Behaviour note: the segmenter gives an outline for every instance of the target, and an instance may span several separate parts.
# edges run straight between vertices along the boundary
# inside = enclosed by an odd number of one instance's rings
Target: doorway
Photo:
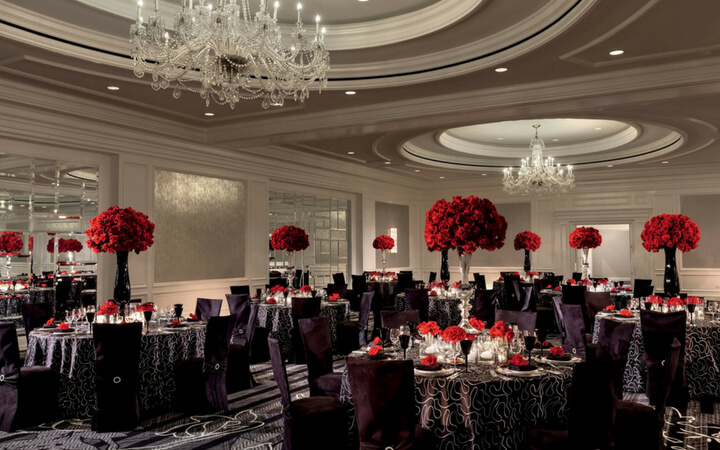
[[[631,256],[630,231],[630,224],[590,224],[577,226],[593,227],[599,230],[602,237],[602,242],[601,246],[591,250],[590,259],[590,273],[593,278],[604,278],[612,280],[621,280],[629,283],[633,279]],[[576,251],[575,267],[577,272],[581,271],[582,264],[580,252]]]

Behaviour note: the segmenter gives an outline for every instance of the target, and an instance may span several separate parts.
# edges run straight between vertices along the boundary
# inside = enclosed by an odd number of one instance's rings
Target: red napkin
[[[437,363],[437,359],[434,355],[429,355],[427,356],[421,360],[421,364],[423,365],[430,366],[435,366],[439,363]]]
[[[69,325],[66,323],[62,323],[57,326],[58,331],[59,330],[67,330],[69,329]]]
[[[198,318],[196,314],[192,313],[191,314],[190,312],[189,317],[194,320],[198,320]]]
[[[368,350],[368,354],[371,356],[375,356],[381,352],[382,351],[382,347],[380,346],[373,346]]]
[[[54,318],[52,318],[48,320],[45,324],[45,326],[49,326],[48,327],[52,325],[54,321]]]

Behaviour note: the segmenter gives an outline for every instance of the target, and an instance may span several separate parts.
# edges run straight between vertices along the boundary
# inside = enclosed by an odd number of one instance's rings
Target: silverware
[[[452,380],[456,378],[461,374],[459,373],[461,372],[457,371],[451,375],[447,377],[447,380]]]

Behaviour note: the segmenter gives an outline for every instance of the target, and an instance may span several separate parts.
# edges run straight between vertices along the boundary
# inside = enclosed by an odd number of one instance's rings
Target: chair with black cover
[[[653,285],[653,281],[650,279],[635,279],[633,283],[633,288],[636,288],[640,286],[649,286]]]
[[[303,297],[293,297],[291,300],[291,308],[293,328],[291,330],[291,353],[288,358],[289,362],[296,364],[306,364],[305,354],[301,335],[298,322],[301,319],[319,317],[321,309],[321,299],[317,297],[301,298]]]
[[[634,323],[623,322],[607,319],[599,320],[598,331],[598,342],[595,349],[597,361],[615,361],[618,366],[613,375],[613,380],[616,396],[622,400],[624,374],[628,356],[630,344],[635,325]]]
[[[301,269],[296,269],[295,271],[295,275],[293,281],[293,288],[298,289],[302,286],[304,279],[303,274],[303,270]]]
[[[495,323],[495,307],[496,291],[492,290],[481,290],[479,289],[475,291],[473,304],[472,317],[484,321],[487,329]]]
[[[581,281],[582,277],[582,273],[574,272],[573,273],[571,278],[577,282],[577,281]]]
[[[66,277],[57,279],[55,287],[55,309],[54,314],[56,319],[60,320],[64,320],[65,316],[65,311],[74,307],[75,307],[75,302],[74,297],[71,296],[72,284],[72,278]]]
[[[554,286],[560,285],[563,281],[564,277],[563,275],[546,275],[545,278],[552,281]]]
[[[559,305],[562,305],[562,298],[559,294],[553,296],[553,309],[557,326],[560,332],[563,342],[566,334],[564,327],[564,322],[562,314],[562,310]]]
[[[530,450],[581,450],[612,449],[615,425],[616,400],[612,383],[612,376],[613,366],[611,362],[585,362],[574,365],[570,390],[568,424],[548,425],[537,427],[530,431],[528,440]]]
[[[430,272],[428,282],[428,284],[436,281],[437,277],[437,273],[435,272]]]
[[[534,332],[536,328],[537,314],[536,312],[502,310],[501,310],[495,310],[495,321],[502,321],[509,324],[517,324],[519,331],[525,331]]]
[[[685,386],[685,367],[686,315],[685,311],[666,313],[642,310],[640,314],[640,323],[645,350],[642,359],[647,369],[647,395],[651,405],[658,405],[663,395],[663,382],[664,374],[663,363],[667,358],[671,343],[676,339],[680,342],[681,346],[677,375],[668,401],[671,406],[683,407],[687,399],[687,390]]]
[[[249,323],[250,311],[250,300],[248,294],[226,294],[226,299],[230,315],[236,317],[236,322],[233,330],[232,343],[241,344],[246,344],[246,338],[245,334]]]
[[[409,310],[407,311],[382,311],[381,319],[382,327],[390,329],[399,327],[408,324],[408,322],[414,322],[419,323],[420,319],[419,310]]]
[[[585,325],[585,330],[590,330],[590,324],[585,297],[586,286],[562,285],[562,295],[563,293],[562,303],[570,305],[580,305],[583,316]]]
[[[58,375],[54,370],[43,366],[32,366],[24,367],[20,356],[16,326],[13,322],[4,321],[0,323],[0,431],[8,432],[55,419],[57,415]]]
[[[329,296],[334,294],[338,294],[341,298],[345,299],[347,296],[347,284],[328,284],[328,286],[326,290],[327,295]]]
[[[677,376],[682,344],[674,337],[665,361],[664,359],[662,390],[655,408],[631,401],[619,400],[617,404],[617,410],[615,434],[615,448],[620,450],[651,449],[663,450],[665,447],[663,443],[662,432],[665,420],[664,421],[665,408]]]
[[[364,275],[351,275],[352,283],[352,289],[348,291],[348,299],[350,302],[350,306],[353,311],[359,311],[361,307],[361,301],[364,293],[368,291],[366,279]]]
[[[334,284],[346,284],[345,278],[345,274],[343,273],[335,273],[332,275]]]
[[[521,299],[522,301],[522,295],[520,291],[520,276],[511,274],[509,275],[503,276],[503,285],[505,292],[505,303],[504,308],[506,309],[519,311],[522,306]]]
[[[282,411],[284,429],[283,450],[302,450],[306,449],[321,450],[334,450],[346,448],[348,439],[347,433],[348,427],[346,409],[344,405],[336,398],[321,396],[306,397],[291,401],[291,393],[285,365],[278,341],[269,337],[268,342],[272,364],[273,374],[281,394]]]
[[[485,275],[482,275],[478,273],[473,273],[473,277],[475,282],[476,288],[481,289],[486,289],[487,286],[486,283]]]
[[[555,275],[555,273],[553,272],[542,272],[541,275],[543,278],[554,277]]]
[[[404,292],[405,289],[410,288],[414,288],[414,285],[412,272],[406,273],[401,272],[397,274],[397,284],[395,289],[395,293]]]
[[[347,358],[347,367],[352,398],[356,416],[361,449],[397,449],[428,450],[437,448],[437,442],[432,432],[417,425],[416,411],[414,370],[412,361],[377,361],[360,358]]]
[[[560,302],[559,306],[563,323],[564,334],[563,347],[564,351],[568,353],[573,354],[585,361],[587,358],[587,340],[585,332],[585,321],[583,315],[582,310],[580,305],[570,305]],[[591,359],[596,355],[591,355]]]
[[[418,310],[421,323],[429,320],[429,294],[427,289],[405,289],[405,297],[408,310]]]
[[[239,285],[237,286],[230,286],[230,290],[232,295],[240,295],[244,294],[250,296],[250,286],[248,285]]]
[[[81,305],[84,307],[93,306],[97,306],[97,276],[88,276],[83,278],[81,291],[80,295]]]
[[[220,315],[222,304],[222,299],[215,299],[197,298],[195,313],[200,321],[208,321],[210,317],[215,317]]]
[[[649,297],[647,296],[653,295],[654,291],[654,286],[650,285],[645,285],[647,286],[638,286],[634,287],[633,296],[633,297],[638,298]]]
[[[327,396],[339,398],[342,381],[342,373],[333,371],[333,350],[328,319],[324,317],[307,318],[298,320],[306,357],[308,370],[308,383],[311,396]]]
[[[95,385],[97,402],[96,409],[92,422],[93,431],[102,432],[129,431],[137,428],[139,421],[139,404],[137,394],[139,378],[140,355],[142,331],[142,324],[137,322],[124,324],[108,324],[98,323],[93,326],[93,338],[95,350]]]
[[[257,327],[256,327],[258,308],[258,304],[251,304],[249,307],[249,315],[245,329],[240,339],[235,335],[229,347],[226,380],[227,393],[232,393],[254,387],[256,383],[250,370],[250,364],[254,349],[253,346],[255,339]],[[262,337],[267,340],[267,334]]]
[[[611,297],[609,292],[593,292],[585,291],[584,293],[588,315],[588,324],[586,324],[586,329],[591,334],[594,328],[595,318],[598,312],[604,311],[606,307],[613,304]]]
[[[29,333],[35,329],[43,326],[49,319],[53,317],[52,310],[52,303],[33,303],[31,304],[23,304],[21,313],[23,318],[24,330],[26,338],[29,339]]]
[[[203,358],[191,358],[180,361],[175,365],[176,392],[175,403],[180,410],[189,413],[206,413],[224,411],[228,409],[227,390],[226,383],[229,347],[236,318],[232,316],[215,316],[208,319],[204,349]]]
[[[363,292],[360,308],[359,321],[354,321],[350,320],[346,321],[342,321],[337,324],[337,345],[338,353],[346,355],[362,346],[367,344],[367,331],[372,301],[374,294],[373,292]]]

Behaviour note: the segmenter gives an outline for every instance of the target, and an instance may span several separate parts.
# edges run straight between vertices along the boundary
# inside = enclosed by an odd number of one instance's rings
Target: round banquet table
[[[443,329],[453,325],[457,325],[461,320],[461,314],[460,309],[461,299],[457,298],[442,298],[435,296],[429,296],[429,316],[430,320],[436,321],[439,327]],[[408,310],[406,298],[404,293],[398,293],[395,298],[395,310],[399,311]],[[472,300],[469,302],[472,304]]]
[[[686,365],[685,372],[690,397],[694,399],[705,397],[720,398],[720,323],[705,319],[701,320],[695,319],[695,325],[688,324],[686,332]],[[631,339],[627,363],[624,375],[623,388],[626,392],[641,393],[646,392],[646,368],[642,361],[642,356],[645,351],[639,319],[639,317],[632,321],[635,325]],[[599,313],[595,319],[595,332],[593,336],[593,342],[598,342],[599,320],[618,320],[611,317],[604,317]]]
[[[611,299],[616,308],[624,308],[628,307],[629,303],[633,296],[632,291],[610,292]],[[556,291],[553,289],[544,289],[539,292],[538,299],[538,306],[553,307],[553,302],[552,298],[559,295],[562,299],[562,291]]]
[[[420,425],[432,431],[440,443],[438,450],[458,450],[495,449],[508,450],[521,448],[527,433],[533,426],[550,421],[566,420],[569,409],[569,395],[573,368],[537,364],[549,371],[544,376],[528,378],[505,377],[494,371],[494,366],[481,364],[470,364],[468,373],[462,372],[456,378],[415,376],[415,390],[416,410]],[[344,369],[342,381],[340,399],[348,408],[351,424],[351,439],[357,440],[357,432],[347,369]]]
[[[95,356],[92,335],[85,332],[64,336],[35,330],[30,333],[25,363],[26,366],[39,365],[51,367],[60,373],[59,407],[65,418],[84,418],[91,417],[95,410]],[[140,367],[141,372],[138,389],[138,398],[143,412],[170,408],[175,394],[174,365],[177,361],[188,358],[203,356],[205,337],[205,325],[201,324],[176,331],[162,331],[151,327],[149,335],[143,331],[141,342]]]
[[[367,283],[367,291],[374,291],[377,284],[379,287],[379,291],[381,295],[382,299],[382,304],[385,305],[390,301],[392,295],[395,291],[397,284],[397,280],[387,281],[376,281],[369,280]]]
[[[273,338],[278,340],[283,355],[289,355],[291,348],[291,338],[292,318],[290,302],[287,306],[283,305],[263,303],[259,305],[257,317],[257,326],[263,327],[267,329]],[[334,302],[322,301],[320,316],[328,319],[333,347],[336,348],[337,330],[337,324],[342,321],[349,320],[350,312],[350,303],[346,300],[339,300]]]

